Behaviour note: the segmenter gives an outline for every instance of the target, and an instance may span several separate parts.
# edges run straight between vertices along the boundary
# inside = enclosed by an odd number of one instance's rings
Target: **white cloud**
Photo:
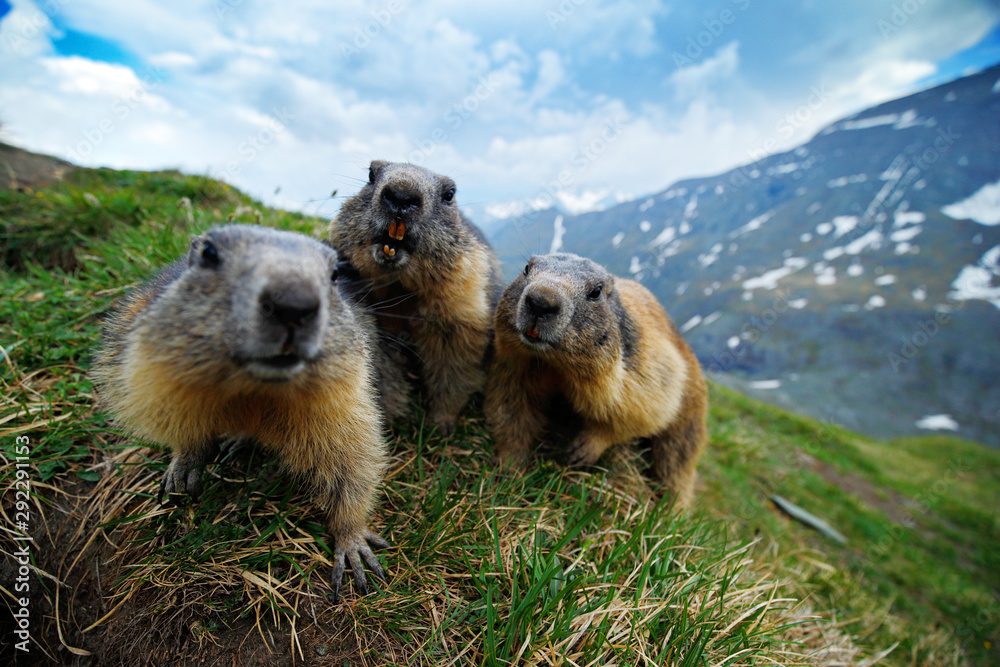
[[[739,41],[733,41],[718,50],[716,54],[700,63],[691,65],[677,70],[668,79],[668,83],[672,85],[677,95],[683,99],[699,98],[708,94],[715,85],[725,82],[735,75],[739,67]]]
[[[754,160],[770,139],[784,149],[843,114],[897,94],[934,67],[916,46],[928,38],[940,53],[958,38],[956,26],[969,29],[968,19],[948,19],[938,4],[926,14],[944,23],[951,40],[908,31],[898,40],[867,47],[880,58],[852,55],[853,69],[834,58],[817,59],[814,72],[828,84],[828,99],[789,137],[778,131],[780,119],[806,102],[809,88],[774,96],[750,84],[751,45],[734,24],[709,59],[666,75],[673,66],[662,31],[667,11],[658,0],[618,3],[607,0],[545,5],[489,0],[474,5],[453,0],[399,1],[399,11],[389,11],[389,2],[301,3],[274,5],[225,0],[212,3],[95,0],[61,5],[62,19],[73,29],[107,38],[153,67],[152,71],[55,55],[49,40],[56,30],[33,5],[19,0],[0,24],[0,41],[23,30],[23,20],[33,17],[41,24],[16,50],[0,50],[0,112],[6,137],[22,145],[92,165],[138,168],[178,167],[195,172],[223,173],[235,184],[268,201],[300,209],[334,189],[353,193],[372,158],[409,159],[457,177],[462,205],[490,206],[504,201],[560,197],[572,207],[597,192],[634,195],[656,191],[683,177],[714,173]],[[609,62],[626,62],[635,70],[649,68],[666,87],[643,88],[626,77],[608,83]],[[551,26],[545,15],[554,6],[568,10],[564,20]],[[267,129],[280,117],[281,131]],[[111,120],[112,131],[95,131]]]

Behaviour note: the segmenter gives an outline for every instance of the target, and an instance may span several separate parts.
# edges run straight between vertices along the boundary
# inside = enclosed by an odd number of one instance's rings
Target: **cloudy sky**
[[[1000,61],[1000,8],[995,0],[777,0],[496,1],[400,0],[274,3],[252,0],[154,2],[147,0],[0,0],[0,140],[86,165],[142,169],[173,168],[220,177],[273,205],[331,216],[340,206],[330,193],[351,194],[359,188],[372,158],[412,161],[457,179],[460,202],[479,220],[511,210],[510,202],[544,199],[551,192],[570,210],[660,190],[679,178],[716,173],[806,141],[822,126],[840,117]]]

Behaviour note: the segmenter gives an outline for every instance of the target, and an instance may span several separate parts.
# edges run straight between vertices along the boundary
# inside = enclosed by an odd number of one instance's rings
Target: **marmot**
[[[649,442],[653,472],[681,508],[692,500],[696,463],[706,443],[707,389],[698,361],[655,297],[639,283],[615,277],[595,262],[569,253],[533,256],[522,273],[505,289],[496,310],[496,348],[486,391],[486,414],[494,432],[497,457],[502,464],[523,465],[548,424],[547,408],[564,398],[583,426],[569,446],[568,459],[572,465],[593,465],[609,447],[639,439]]]
[[[333,598],[337,599],[347,557],[359,590],[368,593],[362,561],[383,581],[383,571],[370,548],[389,545],[367,525],[387,463],[381,412],[377,400],[370,339],[374,330],[337,291],[337,254],[332,248],[301,234],[248,225],[230,225],[213,228],[192,240],[189,252],[149,282],[130,293],[108,317],[92,374],[103,405],[130,434],[170,445],[174,455],[160,485],[160,495],[186,492],[196,497],[200,490],[202,470],[220,436],[250,437],[278,453],[286,469],[306,479],[328,512],[327,525],[334,542]]]
[[[461,213],[455,199],[455,181],[412,164],[372,161],[367,185],[346,201],[328,229],[331,243],[359,276],[371,284],[361,302],[376,315],[383,343],[388,348],[402,347],[407,359],[414,360],[428,399],[430,419],[445,434],[450,433],[458,415],[472,394],[485,385],[485,363],[492,344],[493,312],[503,284],[499,262],[480,230]],[[389,413],[390,419],[401,415]]]

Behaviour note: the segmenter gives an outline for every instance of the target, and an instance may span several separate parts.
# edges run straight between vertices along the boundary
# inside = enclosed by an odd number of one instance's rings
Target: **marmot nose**
[[[525,304],[531,314],[535,317],[541,319],[553,316],[559,313],[560,309],[560,303],[556,296],[549,294],[536,291],[525,295]]]
[[[281,325],[298,327],[306,325],[315,319],[320,309],[320,299],[313,289],[300,289],[296,290],[288,289],[266,290],[260,297],[260,304],[266,316],[273,321]]]
[[[421,207],[422,200],[420,194],[397,187],[391,184],[387,184],[383,189],[381,195],[382,200],[388,210],[394,215],[401,215]]]

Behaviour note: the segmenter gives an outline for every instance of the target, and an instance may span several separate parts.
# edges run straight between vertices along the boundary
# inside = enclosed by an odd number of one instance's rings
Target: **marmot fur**
[[[381,411],[378,405],[370,340],[373,329],[338,292],[335,250],[304,235],[248,225],[219,226],[192,240],[189,253],[152,280],[130,293],[109,317],[92,374],[103,405],[128,433],[169,445],[174,455],[161,483],[160,494],[199,494],[202,470],[220,436],[251,437],[278,454],[287,470],[308,480],[318,501],[328,510],[327,525],[334,542],[335,562],[333,580],[336,599],[347,557],[360,591],[368,592],[361,561],[381,580],[385,576],[370,547],[389,546],[367,524],[387,462]]]
[[[485,363],[492,344],[493,312],[503,283],[497,259],[481,232],[460,211],[455,198],[455,181],[412,164],[372,161],[367,185],[345,202],[329,228],[330,242],[362,279],[370,282],[361,302],[376,315],[385,346],[403,348],[407,358],[413,357],[428,399],[430,419],[444,433],[449,433],[470,396],[485,384]],[[389,410],[390,419],[400,416]]]
[[[681,508],[692,500],[696,463],[706,443],[707,390],[698,361],[654,296],[645,287],[631,280],[616,278],[595,262],[567,253],[532,257],[525,269],[504,291],[496,312],[496,349],[486,390],[486,414],[493,428],[498,460],[507,465],[523,465],[548,424],[546,411],[556,399],[565,398],[583,426],[569,447],[568,462],[577,465],[593,465],[609,447],[639,439],[649,441],[653,472]]]

